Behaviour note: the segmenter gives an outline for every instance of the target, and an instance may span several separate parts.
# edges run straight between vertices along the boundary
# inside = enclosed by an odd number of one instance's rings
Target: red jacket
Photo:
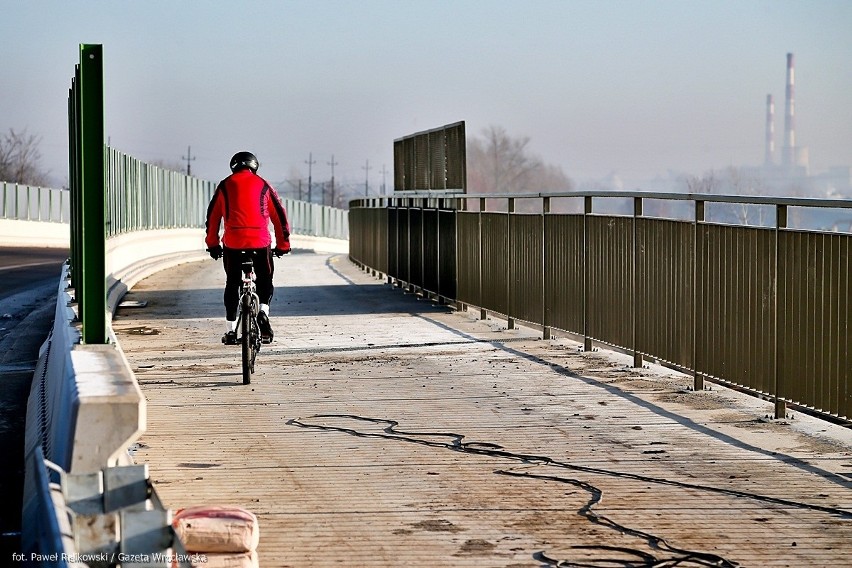
[[[206,225],[206,244],[208,248],[220,245],[219,236],[220,221],[224,218],[224,233],[222,242],[225,247],[235,249],[253,249],[269,247],[271,243],[269,228],[269,220],[273,223],[276,239],[276,247],[280,249],[289,249],[290,228],[286,213],[275,191],[264,179],[247,169],[242,169],[226,178],[220,182],[208,207]]]

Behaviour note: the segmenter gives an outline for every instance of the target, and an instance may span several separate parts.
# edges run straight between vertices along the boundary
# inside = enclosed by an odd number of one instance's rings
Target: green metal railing
[[[787,403],[795,403],[832,417],[852,418],[852,265],[852,235],[789,228],[788,209],[836,208],[852,211],[852,201],[622,192],[490,195],[487,202],[507,204],[503,211],[488,211],[483,195],[429,194],[352,201],[350,258],[414,290],[470,305],[506,316],[511,328],[517,319],[541,326],[547,338],[554,329],[577,335],[590,350],[594,341],[631,352],[638,367],[645,357],[694,374],[694,388],[703,390],[705,378],[718,381],[776,400],[775,416],[784,417]],[[766,227],[708,222],[704,209],[725,204],[742,204],[775,209],[775,226]],[[643,213],[650,200],[687,202],[695,212],[691,220],[651,217]],[[600,214],[592,205],[615,197],[632,203],[632,215]],[[515,213],[515,201],[539,201],[541,214]],[[552,204],[580,201],[579,213],[553,213]]]
[[[144,162],[112,148],[107,148],[107,181],[106,190],[107,212],[107,236],[113,236],[134,231],[158,229],[204,227],[206,210],[216,188],[216,184]]]

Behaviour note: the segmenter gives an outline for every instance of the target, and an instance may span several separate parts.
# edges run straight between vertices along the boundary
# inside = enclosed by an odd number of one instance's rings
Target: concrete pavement
[[[692,379],[659,368],[631,369],[627,357],[605,352],[582,353],[567,339],[542,340],[530,329],[506,330],[503,320],[477,320],[478,312],[456,312],[403,292],[363,273],[342,255],[294,254],[277,261],[272,317],[277,341],[261,351],[252,385],[241,385],[238,349],[222,347],[222,264],[209,261],[178,266],[141,281],[126,299],[147,301],[147,308],[119,309],[113,327],[148,401],[148,428],[134,452],[135,461],[148,463],[159,494],[171,508],[203,504],[239,504],[259,514],[261,566],[532,566],[678,563],[682,566],[835,565],[847,561],[852,534],[852,439],[849,430],[802,416],[783,422],[766,420],[772,405],[720,387],[697,393],[688,391]]]

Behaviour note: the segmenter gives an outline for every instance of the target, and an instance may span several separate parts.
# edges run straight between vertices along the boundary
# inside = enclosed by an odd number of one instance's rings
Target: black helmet
[[[230,161],[230,168],[233,173],[241,169],[248,168],[254,173],[258,170],[259,164],[255,155],[249,152],[243,151],[244,152],[239,152],[232,157]]]

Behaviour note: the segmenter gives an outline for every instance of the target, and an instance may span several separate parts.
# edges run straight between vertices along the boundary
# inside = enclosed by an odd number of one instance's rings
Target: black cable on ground
[[[302,428],[338,432],[358,437],[395,440],[471,454],[505,459],[529,464],[556,467],[572,471],[619,478],[714,493],[806,510],[818,511],[848,519],[852,518],[852,512],[841,509],[805,503],[743,491],[715,487],[567,463],[546,456],[505,451],[497,444],[485,442],[464,442],[465,435],[451,432],[410,432],[396,429],[399,423],[395,420],[344,414],[317,414],[307,419],[344,419],[383,425],[383,433],[363,432],[353,428],[313,424],[303,419],[290,419],[287,424]],[[668,544],[663,538],[621,525],[592,511],[592,507],[601,500],[603,491],[582,480],[495,469],[495,474],[540,479],[571,484],[588,492],[591,496],[590,501],[578,512],[594,523],[617,531],[644,539],[650,547],[674,555],[667,558],[659,558],[638,550],[594,545],[574,548],[618,551],[635,557],[634,560],[608,558],[592,564],[575,563],[551,558],[541,552],[535,554],[536,559],[558,568],[571,567],[579,568],[608,566],[651,567],[664,567],[684,565],[700,566],[737,567],[738,563],[713,554],[681,549]],[[448,442],[428,440],[427,437],[450,438]]]

